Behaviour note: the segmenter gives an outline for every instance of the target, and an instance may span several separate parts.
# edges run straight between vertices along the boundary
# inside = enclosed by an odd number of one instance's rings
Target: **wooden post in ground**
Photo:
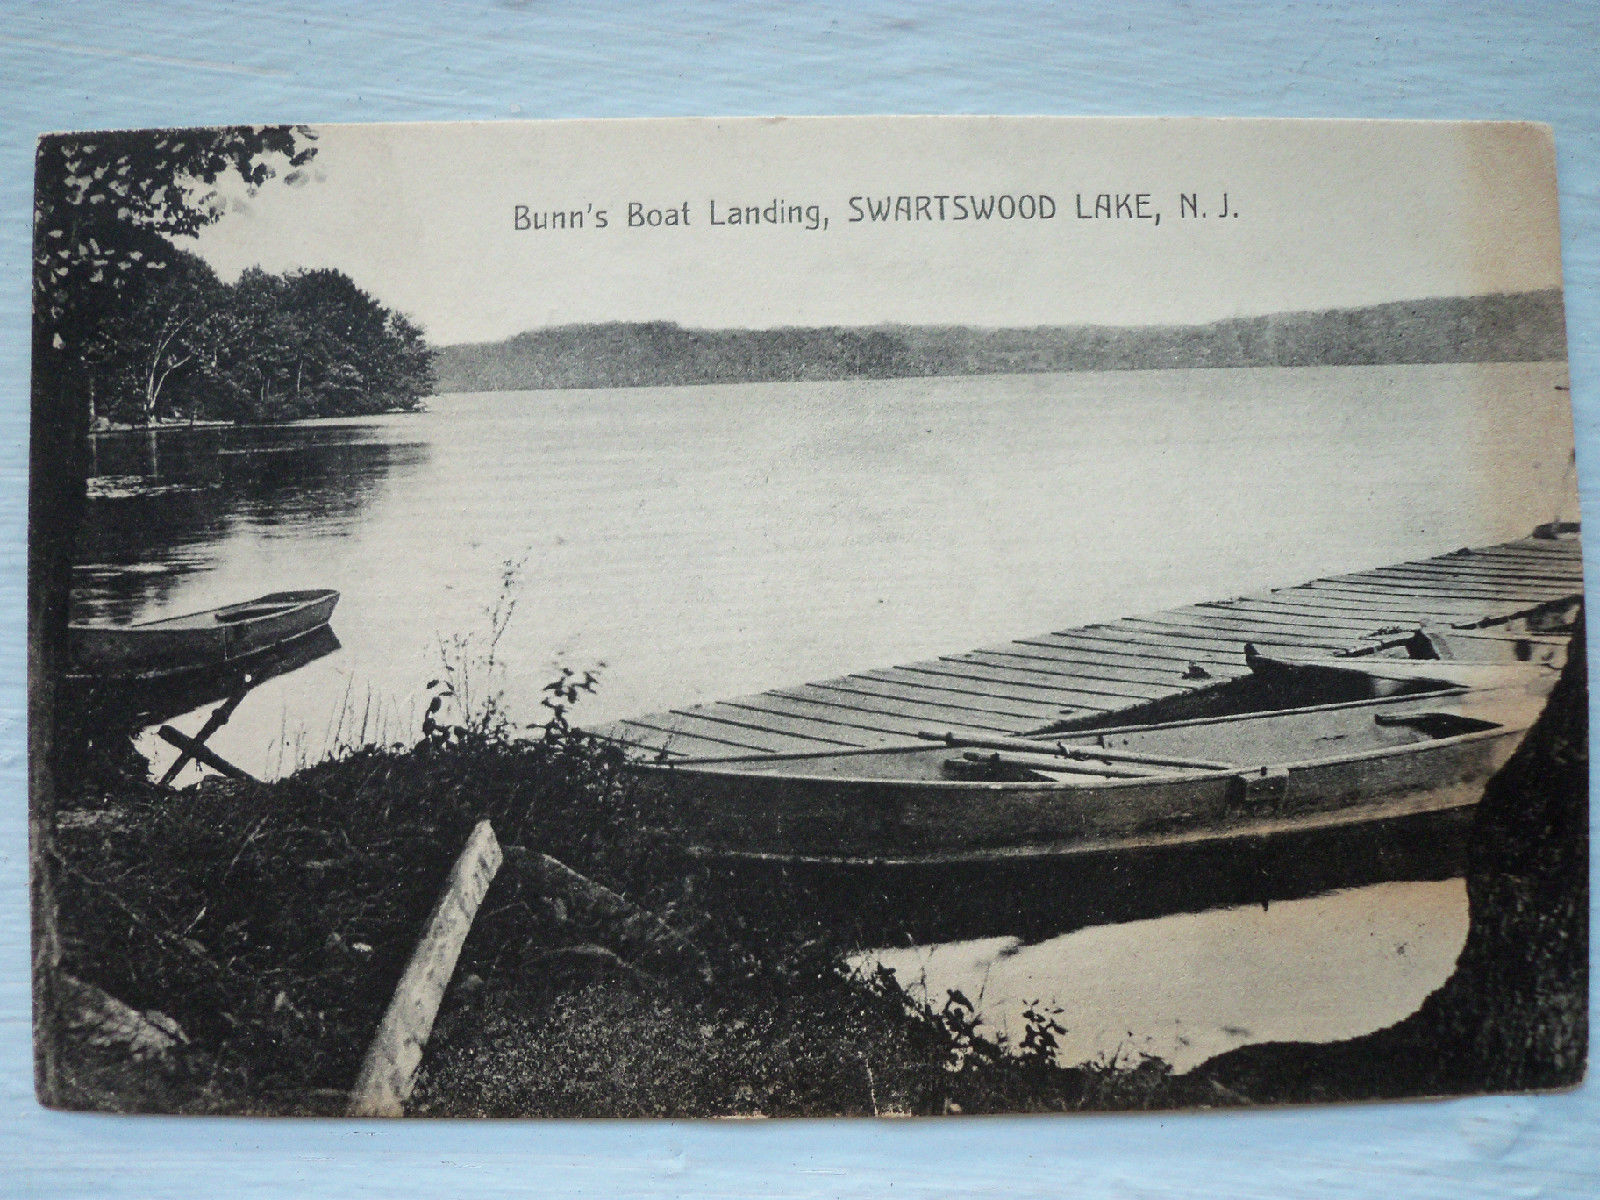
[[[504,857],[489,821],[479,821],[452,870],[364,1059],[350,1097],[348,1116],[402,1116],[441,1002],[474,917]]]

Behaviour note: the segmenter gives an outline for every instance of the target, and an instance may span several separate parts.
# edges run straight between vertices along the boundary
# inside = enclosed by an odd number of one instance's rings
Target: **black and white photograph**
[[[1588,1052],[1588,728],[1580,526],[1551,130],[1507,122],[921,116],[242,126],[46,134],[36,152],[28,592],[34,1035],[39,1100],[57,1109],[188,1114],[463,1117],[890,1117],[1220,1108],[1556,1090],[1582,1081]]]

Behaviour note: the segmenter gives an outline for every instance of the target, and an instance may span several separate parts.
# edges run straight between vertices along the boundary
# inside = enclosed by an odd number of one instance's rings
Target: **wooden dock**
[[[984,736],[1023,734],[1067,721],[1130,711],[1247,674],[1244,645],[1308,656],[1357,654],[1405,638],[1425,626],[1461,631],[1498,626],[1564,610],[1583,598],[1582,565],[1579,541],[1530,538],[1263,592],[1049,633],[963,653],[614,722],[591,731],[626,743],[651,759],[718,759],[904,745],[925,729]]]

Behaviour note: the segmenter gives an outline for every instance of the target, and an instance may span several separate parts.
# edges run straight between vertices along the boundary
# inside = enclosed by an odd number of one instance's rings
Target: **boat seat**
[[[1382,726],[1400,726],[1413,728],[1431,738],[1442,738],[1489,730],[1499,727],[1495,722],[1451,712],[1432,711],[1401,714],[1377,713],[1373,718],[1375,724]]]

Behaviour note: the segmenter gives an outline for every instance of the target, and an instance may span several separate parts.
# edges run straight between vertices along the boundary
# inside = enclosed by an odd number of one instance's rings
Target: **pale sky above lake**
[[[705,327],[910,323],[1004,326],[1202,322],[1230,316],[1561,286],[1553,151],[1544,127],[1499,123],[935,118],[758,119],[324,126],[305,183],[290,188],[275,180],[203,233],[196,248],[228,279],[244,268],[338,267],[384,303],[418,319],[436,344],[499,339],[528,329],[576,322],[664,320]],[[956,197],[1043,196],[1054,204],[1054,217],[956,221]],[[711,225],[732,209],[773,204],[817,208],[826,229],[800,222]],[[851,198],[911,197],[901,211],[933,217],[942,200],[947,220],[852,221]],[[515,229],[515,208],[585,212],[583,229]],[[629,204],[678,215],[679,225],[628,227]],[[1128,198],[1107,217],[1080,218],[1102,193]],[[1207,215],[1179,216],[1184,193]]]

